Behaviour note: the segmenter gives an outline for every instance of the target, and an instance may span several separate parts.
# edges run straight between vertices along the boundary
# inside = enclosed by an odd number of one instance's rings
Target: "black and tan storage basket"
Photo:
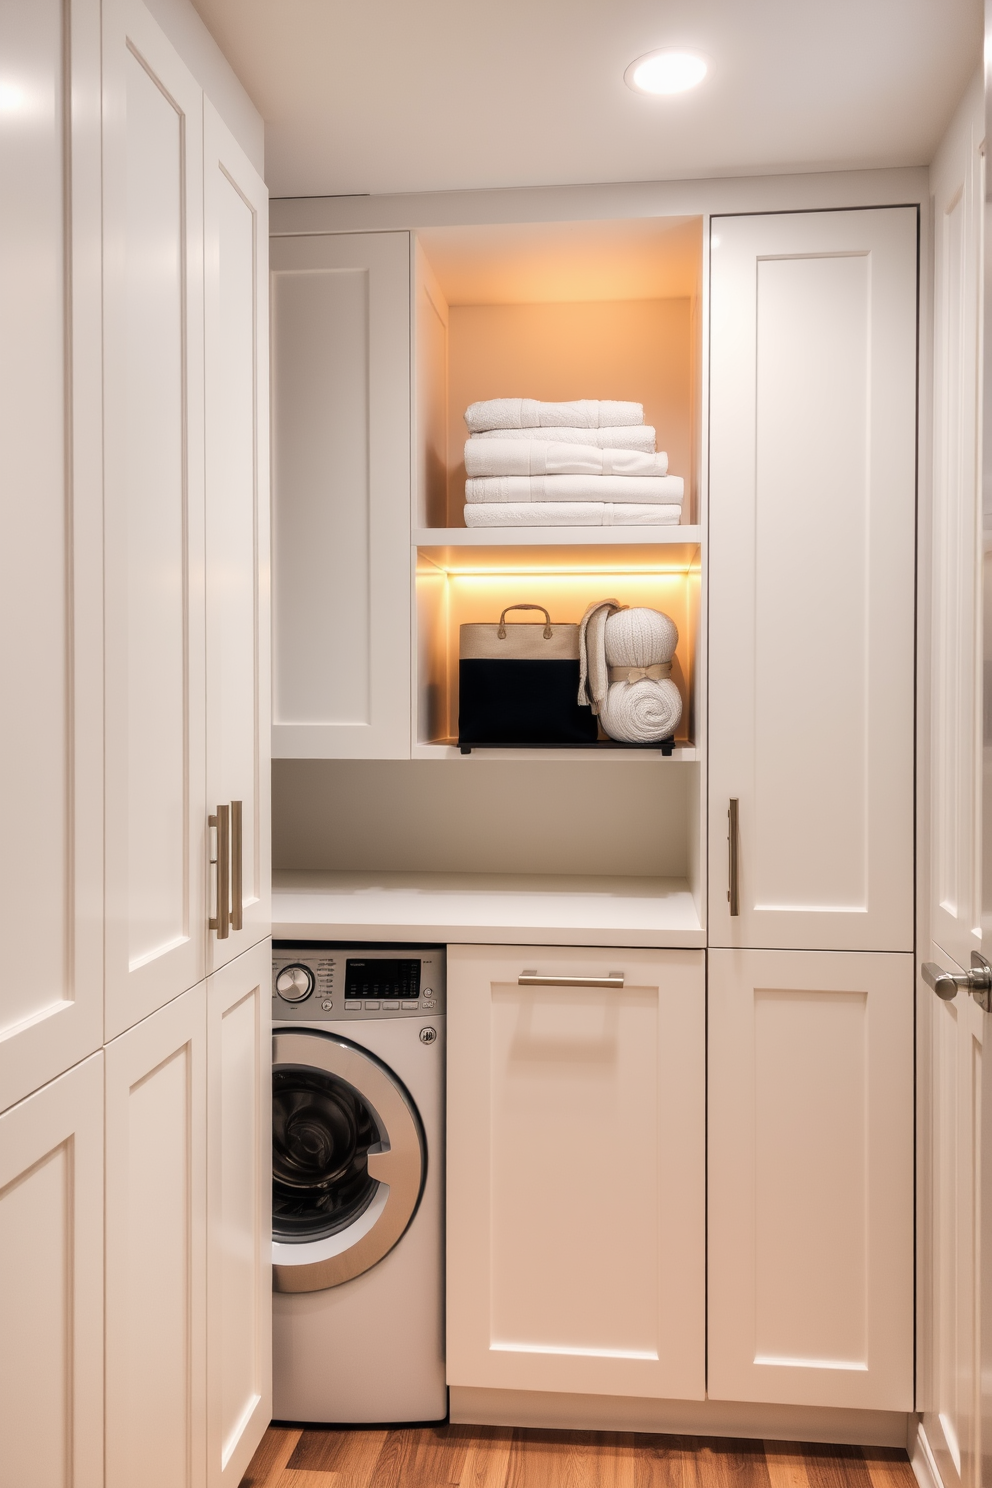
[[[590,708],[578,705],[579,671],[579,625],[553,623],[547,610],[540,605],[518,604],[503,610],[498,623],[473,623],[460,626],[459,665],[459,742],[460,746],[586,744],[597,739],[597,722]],[[513,610],[539,610],[544,616],[544,623],[516,622],[506,625],[506,615]]]

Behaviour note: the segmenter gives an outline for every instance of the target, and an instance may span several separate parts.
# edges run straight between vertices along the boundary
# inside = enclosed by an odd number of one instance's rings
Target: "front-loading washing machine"
[[[448,1413],[444,1361],[443,1170],[445,1023],[444,948],[273,942],[273,1413],[277,1421],[347,1423],[439,1421]]]

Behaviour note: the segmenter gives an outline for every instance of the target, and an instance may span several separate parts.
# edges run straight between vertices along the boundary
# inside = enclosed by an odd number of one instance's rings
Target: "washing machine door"
[[[379,1059],[341,1036],[316,1030],[279,1030],[273,1036],[273,1252],[274,1288],[283,1292],[306,1292],[334,1287],[370,1269],[397,1244],[416,1212],[426,1175],[426,1145],[418,1112],[401,1082]]]

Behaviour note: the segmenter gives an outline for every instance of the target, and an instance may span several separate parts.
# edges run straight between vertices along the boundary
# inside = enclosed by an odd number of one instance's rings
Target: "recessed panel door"
[[[237,1488],[271,1417],[271,1062],[270,1013],[271,947],[267,939],[217,972],[207,981],[207,1488]]]
[[[201,90],[142,5],[110,5],[105,40],[108,99],[106,175],[107,427],[106,559],[107,753],[107,1032],[112,1036],[201,979],[204,971],[207,828],[204,793],[202,326],[202,100]]]
[[[0,448],[3,452],[4,530],[0,548],[0,694],[3,698],[0,807],[0,926],[5,952],[0,979],[0,1110],[99,1048],[103,1035],[102,452],[100,146],[100,7],[96,0],[12,0],[3,7],[0,160],[3,206],[0,216]]]
[[[103,1488],[103,1054],[99,1052],[0,1116],[0,1260],[4,1277],[0,1290],[0,1482],[13,1488],[34,1483],[49,1488]]]
[[[406,232],[275,237],[271,243],[273,410],[273,752],[277,758],[408,758],[410,753],[411,443],[410,298],[410,235]]]
[[[914,1240],[914,1024],[913,963],[911,955],[711,950],[708,954],[709,1048],[708,1079],[708,1391],[711,1399],[899,1411],[913,1410]]]
[[[712,218],[710,399],[709,830],[710,944],[727,946],[901,951],[913,948],[917,292],[917,208]]]
[[[106,1488],[204,1488],[206,1480],[205,1428],[206,1424],[206,1057],[205,984],[199,985],[109,1043],[106,1054]]]
[[[270,911],[270,787],[268,414],[267,197],[265,186],[208,100],[204,105],[204,172],[206,741],[207,799],[211,814],[222,804],[234,803],[227,882],[219,885],[229,898],[230,924],[219,925],[208,939],[208,971],[223,965],[269,934]],[[210,885],[211,916],[217,920],[217,880]]]
[[[705,999],[703,952],[448,946],[447,1259],[447,1369],[449,1385],[701,1400],[705,1393],[704,1205]]]

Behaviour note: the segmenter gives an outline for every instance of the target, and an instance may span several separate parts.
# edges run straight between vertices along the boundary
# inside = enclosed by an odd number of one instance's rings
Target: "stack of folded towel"
[[[467,527],[679,525],[684,488],[683,478],[667,474],[667,454],[655,452],[655,429],[644,425],[641,403],[587,400],[551,404],[530,399],[496,399],[472,404],[464,415],[471,434],[465,445],[466,489],[465,521]]]

